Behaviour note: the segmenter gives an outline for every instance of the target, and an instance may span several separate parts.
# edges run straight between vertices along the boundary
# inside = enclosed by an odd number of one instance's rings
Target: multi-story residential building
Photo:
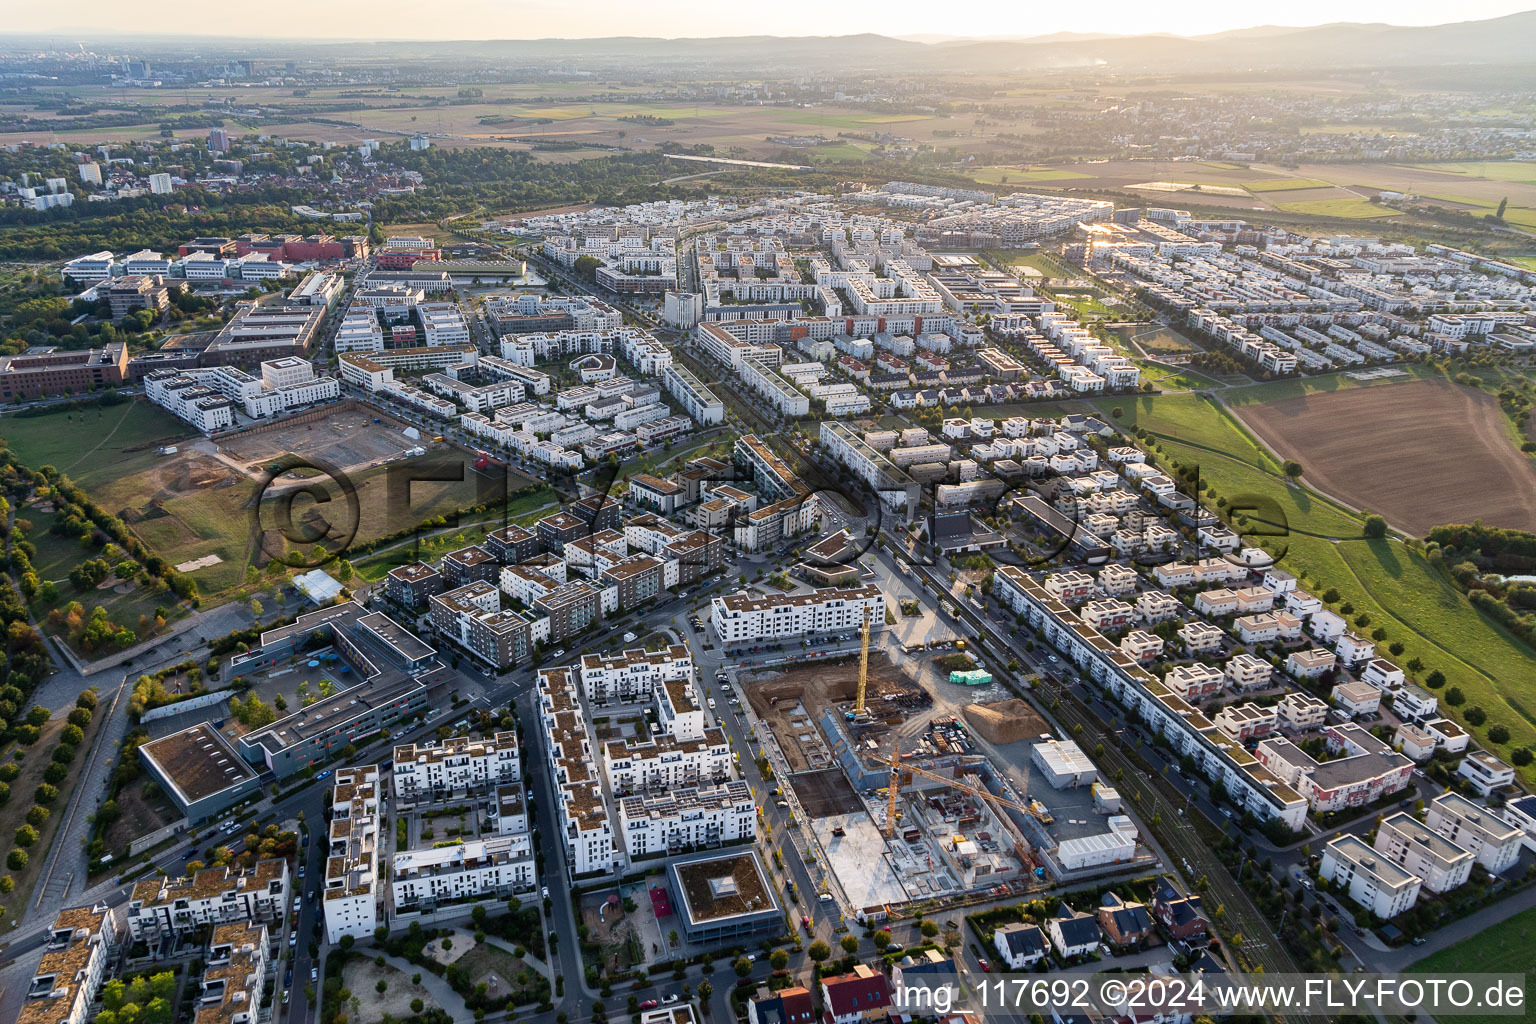
[[[761,639],[860,630],[867,612],[873,630],[885,627],[885,605],[883,593],[876,585],[848,589],[830,588],[819,589],[809,594],[752,596],[744,592],[713,598],[711,602],[711,625],[723,644],[735,644]]]
[[[566,849],[566,861],[574,878],[612,870],[616,862],[615,836],[593,756],[593,746],[578,692],[578,684],[569,667],[539,670],[536,683],[540,722],[545,734],[550,778],[555,792],[558,820],[555,827]]]
[[[1326,718],[1328,706],[1325,702],[1309,694],[1293,691],[1285,695],[1278,706],[1283,721],[1292,728],[1301,731],[1312,729],[1322,725]]]
[[[204,964],[195,1018],[196,1024],[256,1024],[259,1017],[270,963],[268,951],[268,929],[265,923],[245,921],[217,925],[210,936],[208,956]]]
[[[379,831],[381,810],[378,765],[362,765],[337,769],[334,777],[333,798],[328,836],[325,883],[322,899],[328,941],[334,944],[347,934],[358,938],[371,936],[381,918],[379,905],[382,895],[379,885]]]
[[[1368,683],[1360,682],[1342,682],[1334,686],[1330,697],[1337,707],[1351,718],[1374,714],[1380,706],[1381,691]]]
[[[260,861],[248,869],[225,866],[204,868],[187,877],[167,876],[140,881],[134,885],[128,902],[127,921],[133,940],[153,944],[166,935],[184,935],[202,926],[237,921],[279,922],[287,907],[290,885],[287,859],[274,858]]]
[[[1515,777],[1514,769],[1490,753],[1480,750],[1474,750],[1464,757],[1457,771],[1458,776],[1465,778],[1480,795],[1486,798],[1495,790],[1513,784]]]
[[[428,848],[395,852],[391,867],[392,902],[396,914],[435,911],[449,905],[506,899],[510,896],[534,890],[537,880],[531,833],[497,835]]]
[[[423,562],[414,562],[391,570],[386,577],[385,588],[386,597],[400,607],[413,610],[422,606],[431,596],[441,593],[444,588],[443,575],[438,569]]]
[[[1260,689],[1269,685],[1272,674],[1272,668],[1269,663],[1244,651],[1236,654],[1226,663],[1224,673],[1230,685],[1237,691]]]
[[[1437,833],[1406,812],[1399,812],[1382,820],[1378,827],[1373,849],[1408,872],[1421,878],[1424,888],[1442,894],[1468,881],[1475,858],[1471,853]]]
[[[1200,663],[1172,665],[1164,677],[1164,685],[1173,693],[1186,700],[1201,700],[1221,692],[1225,684],[1225,677],[1220,670]]]
[[[429,598],[429,612],[432,624],[438,635],[452,640],[475,656],[501,672],[531,655],[535,641],[543,638],[543,628],[548,625],[530,613],[501,609],[499,587],[484,581],[476,581]]]
[[[596,705],[648,701],[654,697],[660,684],[675,681],[692,682],[694,666],[689,649],[680,643],[659,651],[649,651],[642,649],[627,650],[617,655],[587,654],[581,657],[580,672],[582,687],[589,703]]]
[[[397,745],[394,749],[393,790],[397,808],[409,808],[420,804],[485,796],[503,785],[520,782],[522,775],[521,753],[515,731],[500,731],[490,738],[451,737],[439,743]]]
[[[1285,670],[1296,679],[1310,679],[1317,678],[1334,668],[1336,661],[1334,653],[1325,649],[1315,648],[1303,651],[1293,651],[1286,657]]]
[[[1212,738],[1202,716],[1194,715],[1188,702],[1167,690],[1161,682],[1076,616],[1070,608],[1050,596],[1026,571],[1007,565],[999,567],[994,578],[993,595],[1016,615],[1023,616],[1023,626],[1040,630],[1046,639],[1068,661],[1165,736],[1176,751],[1194,758],[1203,774],[1221,781],[1238,805],[1262,820],[1277,819],[1293,830],[1302,827],[1308,802],[1288,784],[1248,756],[1239,757],[1225,738]]]
[[[124,937],[123,928],[117,912],[103,904],[90,907],[73,907],[58,912],[44,939],[43,953],[28,985],[16,1020],[17,1024],[86,1024],[102,984],[118,958]]]
[[[1347,723],[1328,728],[1324,734],[1332,759],[1320,762],[1286,739],[1269,739],[1261,742],[1256,752],[1259,761],[1306,798],[1314,811],[1325,812],[1367,805],[1385,795],[1401,791],[1412,779],[1413,763],[1358,725]]]
[[[525,562],[541,552],[540,542],[535,534],[521,526],[509,525],[488,534],[482,544],[503,566]]]
[[[1433,800],[1427,809],[1426,823],[1429,828],[1472,853],[1480,865],[1494,875],[1505,871],[1518,860],[1522,842],[1522,830],[1507,823],[1489,809],[1453,792],[1446,792]]]
[[[1346,834],[1330,841],[1324,848],[1320,870],[1322,877],[1346,890],[1353,901],[1383,919],[1389,919],[1414,907],[1423,882],[1420,878],[1373,850],[1357,837]]]
[[[721,784],[677,787],[661,793],[645,793],[618,800],[620,828],[626,851],[631,858],[679,853],[692,848],[709,847],[755,839],[757,804],[747,783],[741,780],[732,780]]]
[[[495,583],[499,577],[501,565],[493,554],[482,546],[473,545],[448,553],[443,557],[442,570],[446,586],[450,588],[457,588],[476,581]]]
[[[690,786],[719,783],[729,780],[734,772],[734,762],[724,732],[717,727],[698,727],[681,736],[668,733],[634,741],[622,740],[608,742],[603,749],[604,768],[611,792],[625,794],[641,791],[665,791]]]
[[[1403,720],[1415,723],[1421,723],[1438,715],[1438,698],[1428,690],[1414,684],[1408,684],[1396,693],[1392,700],[1392,709]]]

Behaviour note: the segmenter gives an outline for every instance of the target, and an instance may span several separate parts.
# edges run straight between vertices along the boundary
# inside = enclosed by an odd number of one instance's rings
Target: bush
[[[15,842],[18,847],[29,847],[35,844],[39,838],[39,834],[36,829],[29,825],[23,825],[18,828],[15,834]]]
[[[84,738],[83,731],[81,727],[74,724],[67,724],[60,733],[60,740],[61,744],[67,744],[73,747],[78,747],[83,742]]]
[[[8,854],[7,861],[7,866],[14,871],[21,871],[26,867],[29,860],[28,854],[24,850],[18,849],[14,849]]]
[[[1533,753],[1529,748],[1521,747],[1511,752],[1510,759],[1513,764],[1517,767],[1524,767],[1530,764],[1533,759]]]
[[[1385,538],[1387,532],[1387,524],[1384,518],[1375,514],[1370,514],[1365,518],[1363,533],[1366,538],[1373,539]]]
[[[52,759],[55,763],[66,764],[70,764],[75,758],[77,751],[75,746],[67,743],[60,743],[54,750],[52,754]]]
[[[9,782],[14,780],[20,773],[20,767],[14,763],[8,763],[0,767],[0,782]]]
[[[35,801],[40,804],[51,804],[57,799],[58,791],[57,787],[47,783],[43,783],[38,786],[35,791]]]
[[[6,783],[0,781],[0,805],[7,803],[10,797],[10,786]]]
[[[1489,740],[1496,744],[1503,744],[1509,742],[1510,734],[1508,728],[1500,723],[1489,727],[1487,735]]]
[[[92,719],[92,712],[85,708],[78,707],[70,711],[67,719],[70,724],[78,727],[82,730],[89,725]]]
[[[45,782],[57,785],[66,779],[70,773],[70,768],[66,765],[55,762],[51,762],[44,770],[43,777]]]
[[[50,714],[49,710],[38,705],[34,705],[28,712],[26,718],[27,724],[40,728],[49,720]]]
[[[41,828],[51,815],[50,809],[38,805],[34,805],[29,810],[27,814],[27,822],[32,825]]]

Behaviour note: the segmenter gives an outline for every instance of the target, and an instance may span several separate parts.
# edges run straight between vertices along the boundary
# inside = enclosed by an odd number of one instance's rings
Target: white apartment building
[[[593,747],[571,668],[540,669],[537,676],[540,722],[547,738],[548,767],[558,810],[556,828],[565,845],[567,865],[575,878],[613,870],[616,859],[615,836],[593,756]]]
[[[627,854],[632,858],[677,853],[690,849],[756,839],[756,801],[747,782],[734,780],[719,785],[677,788],[669,792],[631,796],[619,801],[620,826]]]
[[[183,935],[199,927],[237,921],[280,921],[287,908],[290,884],[287,859],[275,858],[261,861],[246,870],[233,867],[207,867],[188,877],[163,877],[146,879],[135,884],[129,899],[127,919],[132,939],[151,944],[170,934]]]
[[[265,924],[256,922],[234,922],[215,927],[210,938],[208,955],[200,985],[195,1020],[201,1024],[256,1024],[261,1008],[261,1003],[270,963],[268,929]]]
[[[325,886],[322,897],[328,942],[335,944],[345,935],[361,938],[371,937],[380,920],[380,900],[378,851],[380,812],[378,766],[368,765],[336,769],[334,777],[333,798],[328,837]]]
[[[883,629],[885,625],[885,599],[878,586],[866,585],[853,589],[823,588],[810,594],[753,596],[743,592],[713,598],[711,602],[711,625],[723,644],[735,644],[764,639],[801,636],[805,634],[860,630],[868,610],[872,629]]]
[[[395,853],[392,862],[391,889],[394,912],[398,914],[435,910],[445,905],[486,900],[503,900],[512,895],[533,890],[537,883],[531,833],[490,836],[447,845]]]
[[[1457,774],[1470,782],[1479,795],[1486,798],[1495,790],[1513,784],[1515,777],[1514,769],[1490,753],[1480,750],[1474,750],[1465,757],[1458,767]],[[1464,734],[1457,729],[1458,738],[1464,738]],[[1431,722],[1425,728],[1430,728]]]
[[[394,747],[393,794],[398,808],[485,795],[502,785],[520,782],[522,774],[521,756],[516,732],[502,731],[487,739],[452,737],[437,744],[405,744]]]
[[[1378,827],[1373,847],[1379,853],[1408,872],[1421,878],[1424,887],[1433,892],[1443,893],[1462,885],[1468,880],[1475,858],[1470,852],[1435,832],[1407,812],[1399,812],[1384,819]]]
[[[41,959],[27,987],[17,1020],[26,1024],[82,1024],[90,1018],[92,1006],[106,977],[117,959],[124,936],[120,921],[115,911],[103,904],[90,907],[73,907],[58,912],[45,938]]]
[[[455,303],[445,302],[418,303],[416,310],[422,324],[424,344],[429,347],[470,344],[471,340],[469,327],[460,308]]]
[[[675,644],[661,651],[627,650],[615,655],[593,654],[582,655],[580,667],[582,689],[590,704],[632,703],[649,700],[656,695],[659,684],[679,681],[692,683],[694,668],[690,650],[685,645]]]
[[[1354,835],[1345,835],[1331,841],[1325,846],[1320,871],[1322,877],[1345,888],[1353,901],[1385,920],[1412,908],[1416,903],[1422,883],[1421,879],[1375,851]]]
[[[610,789],[615,795],[644,791],[670,791],[685,787],[727,781],[735,772],[728,740],[718,727],[701,730],[696,738],[682,739],[669,735],[653,737],[650,741],[613,741],[604,746],[604,768]]]
[[[1522,844],[1522,831],[1505,822],[1489,809],[1453,792],[1446,792],[1430,803],[1425,821],[1429,828],[1473,854],[1479,864],[1493,874],[1500,873],[1517,862]]]

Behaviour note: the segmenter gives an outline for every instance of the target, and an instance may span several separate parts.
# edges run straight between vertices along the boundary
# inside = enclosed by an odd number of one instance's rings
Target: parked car
[[[648,1010],[657,1008],[660,1005],[658,1000],[653,998],[641,1002],[639,1005],[639,1010]]]

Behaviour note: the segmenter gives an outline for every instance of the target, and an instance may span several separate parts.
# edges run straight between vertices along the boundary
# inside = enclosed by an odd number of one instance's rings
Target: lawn
[[[1405,973],[1410,974],[1454,976],[1475,973],[1507,973],[1524,974],[1530,970],[1531,954],[1536,935],[1536,908],[1530,908],[1494,925],[1477,935],[1417,961]],[[1456,1016],[1457,1024],[1500,1024],[1514,1019],[1509,1015],[1473,1014]]]
[[[33,468],[50,464],[87,489],[161,461],[154,449],[196,435],[185,423],[154,405],[138,401],[126,401],[118,405],[60,412],[31,417],[7,416],[0,420],[0,434],[22,461]]]
[[[1258,193],[1333,187],[1330,183],[1316,179],[1304,178],[1276,178],[1243,183],[1243,187],[1252,192]]]
[[[1400,216],[1401,212],[1373,204],[1366,199],[1338,199],[1280,203],[1277,207],[1285,212],[1351,219],[1373,219]]]
[[[435,559],[448,552],[480,542],[489,531],[501,528],[504,522],[514,522],[527,516],[546,514],[557,510],[558,504],[553,490],[543,489],[533,494],[519,497],[508,503],[505,513],[497,513],[453,529],[423,537],[414,543],[404,542],[380,552],[363,556],[354,563],[356,571],[362,579],[373,582],[383,579],[391,569],[416,561]]]
[[[1333,587],[1354,608],[1350,615],[1368,614],[1370,628],[1385,627],[1389,641],[1402,641],[1405,653],[1394,659],[1404,664],[1416,656],[1429,668],[1437,668],[1466,694],[1466,706],[1481,705],[1488,714],[1488,726],[1499,722],[1510,728],[1511,742],[1502,746],[1486,744],[1486,727],[1475,730],[1480,740],[1507,760],[1511,748],[1536,743],[1536,709],[1519,689],[1532,675],[1536,652],[1482,616],[1417,551],[1397,540],[1364,540],[1362,520],[1356,513],[1302,486],[1287,484],[1277,460],[1213,400],[1191,395],[1166,395],[1133,399],[1107,399],[1097,404],[1105,414],[1116,404],[1125,411],[1124,427],[1141,426],[1154,433],[1172,460],[1200,465],[1202,484],[1234,504],[1268,503],[1269,512],[1253,513],[1253,518],[1279,524],[1284,536],[1269,538],[1264,545],[1281,554],[1280,564],[1303,580],[1302,585],[1318,595]],[[1518,770],[1528,784],[1536,780],[1535,765]],[[1250,401],[1252,388],[1227,392]],[[1260,539],[1250,525],[1250,539]]]

